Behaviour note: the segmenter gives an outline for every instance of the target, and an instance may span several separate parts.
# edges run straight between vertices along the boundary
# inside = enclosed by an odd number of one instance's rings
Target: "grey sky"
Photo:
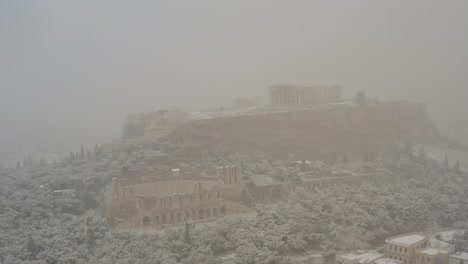
[[[431,112],[439,124],[448,124],[447,119],[462,118],[468,123],[466,101],[468,97],[468,0],[445,0],[331,1],[296,0],[188,1],[47,1],[0,1],[0,120],[1,126],[0,147],[5,150],[58,147],[65,148],[81,143],[94,144],[119,136],[123,119],[129,113],[156,109],[162,106],[179,105],[192,110],[228,104],[234,95],[263,95],[269,85],[280,82],[308,85],[319,84],[341,84],[349,97],[357,90],[364,89],[368,95],[386,99],[405,99],[428,102]]]

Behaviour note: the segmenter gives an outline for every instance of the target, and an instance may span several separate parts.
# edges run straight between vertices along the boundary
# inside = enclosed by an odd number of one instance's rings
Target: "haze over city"
[[[278,83],[305,85],[342,85],[344,97],[353,98],[358,90],[364,90],[370,99],[376,97],[383,100],[400,99],[427,103],[429,112],[442,132],[456,134],[452,127],[460,124],[466,129],[466,99],[468,95],[468,37],[466,33],[468,3],[464,1],[228,1],[145,1],[136,3],[127,1],[3,1],[0,5],[0,88],[0,121],[2,128],[0,143],[2,154],[24,155],[29,152],[65,153],[81,144],[92,146],[120,136],[126,114],[176,105],[192,111],[229,105],[233,97],[243,95],[266,95],[266,87]]]
[[[208,0],[99,1],[17,0],[0,2],[0,264],[468,264],[468,2],[464,0],[352,0],[242,0],[230,1]]]

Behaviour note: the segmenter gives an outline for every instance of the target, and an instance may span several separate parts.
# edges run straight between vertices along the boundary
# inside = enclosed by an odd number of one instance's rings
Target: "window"
[[[407,248],[405,248],[404,252],[407,253]]]
[[[390,250],[392,250],[392,245],[389,246]]]
[[[402,252],[402,247],[399,247],[399,252]]]

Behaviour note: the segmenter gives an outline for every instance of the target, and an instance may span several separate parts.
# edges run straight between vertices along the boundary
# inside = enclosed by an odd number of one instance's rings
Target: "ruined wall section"
[[[221,168],[216,171],[218,180],[218,184],[220,187],[221,198],[225,199],[232,199],[241,198],[244,194],[244,183],[243,178],[240,172],[240,168],[234,166],[229,167],[225,167]]]
[[[272,185],[258,186],[251,186],[248,190],[249,195],[251,195],[255,203],[265,204],[269,204],[276,203],[280,201],[286,197],[292,192],[298,188],[302,188],[307,191],[311,192],[315,192],[326,187],[334,185],[340,185],[344,184],[349,185],[360,184],[363,182],[371,180],[377,177],[374,175],[361,175],[357,176],[337,177],[320,178],[313,180],[296,182],[282,183]]]
[[[124,181],[118,178],[113,178],[109,186],[106,187],[104,191],[104,199],[105,211],[106,217],[110,226],[114,226],[117,219],[121,218],[125,218],[129,215],[137,213],[137,197],[132,187],[124,186]]]

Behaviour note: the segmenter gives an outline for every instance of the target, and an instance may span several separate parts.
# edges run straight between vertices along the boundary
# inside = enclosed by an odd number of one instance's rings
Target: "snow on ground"
[[[449,243],[453,240],[454,234],[462,230],[448,230],[450,231],[445,231],[437,233],[436,236],[440,236],[440,239],[445,242],[449,242]]]

